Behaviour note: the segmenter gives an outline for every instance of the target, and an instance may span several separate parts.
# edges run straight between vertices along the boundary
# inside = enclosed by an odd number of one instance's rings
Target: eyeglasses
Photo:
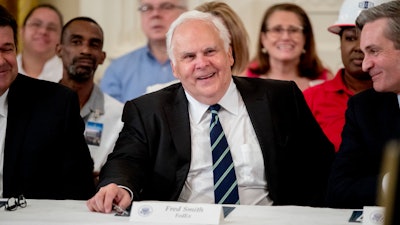
[[[176,4],[165,2],[167,3],[163,3],[158,7],[156,7],[152,5],[148,4],[141,5],[137,10],[143,13],[149,13],[157,9],[158,10],[162,12],[167,12],[171,11],[175,9],[185,9],[185,7],[180,5],[174,5]]]
[[[18,207],[25,208],[27,206],[27,202],[24,196],[22,195],[21,195],[16,198],[14,197],[10,197],[4,204],[0,206],[0,208],[4,206],[5,206],[5,210],[9,211],[13,211],[17,210]]]
[[[291,36],[299,36],[303,31],[303,27],[299,26],[290,26],[287,28],[286,29],[280,26],[277,26],[270,28],[265,31],[268,32],[272,35],[276,37],[281,36],[286,32]]]
[[[43,28],[45,28],[46,31],[51,32],[57,32],[59,31],[58,27],[54,24],[47,24],[47,26],[44,22],[40,21],[34,21],[26,23],[26,26],[32,29],[37,30]]]

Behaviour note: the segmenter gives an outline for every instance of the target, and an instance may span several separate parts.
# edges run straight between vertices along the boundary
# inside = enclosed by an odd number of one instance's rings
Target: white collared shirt
[[[221,105],[219,113],[219,117],[230,148],[235,167],[235,170],[238,182],[240,204],[249,205],[272,205],[272,201],[268,196],[268,190],[266,181],[263,157],[259,143],[244,103],[237,89],[235,84],[231,81],[229,88],[221,100],[217,103]],[[211,115],[208,110],[209,105],[201,104],[185,91],[189,104],[189,112],[192,142],[191,149],[191,163],[189,173],[182,191],[178,200],[183,202],[214,203],[214,190],[212,164],[212,158],[210,142],[209,129],[211,119]]]
[[[45,80],[58,83],[61,80],[63,72],[63,67],[62,60],[56,55],[55,55],[47,61],[44,66],[41,72],[37,78],[41,80]],[[22,65],[22,55],[18,53],[17,58],[18,72],[25,75],[28,75],[25,71]]]
[[[397,96],[399,107],[400,109],[400,94],[397,94]]]
[[[4,155],[4,146],[6,130],[7,125],[8,105],[7,98],[8,94],[8,90],[6,90],[6,92],[1,95],[0,98],[0,198],[2,198],[3,194],[3,175]]]

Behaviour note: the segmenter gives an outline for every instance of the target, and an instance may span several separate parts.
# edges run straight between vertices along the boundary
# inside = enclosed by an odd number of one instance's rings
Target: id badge
[[[88,121],[86,124],[85,135],[85,139],[87,144],[89,145],[100,146],[101,142],[102,133],[103,129],[103,124],[101,123],[96,122],[92,121]]]

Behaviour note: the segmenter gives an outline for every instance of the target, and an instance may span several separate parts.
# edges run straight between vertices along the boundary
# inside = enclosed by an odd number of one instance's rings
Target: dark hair
[[[50,4],[39,4],[31,9],[26,16],[23,22],[23,26],[25,26],[27,22],[27,21],[31,16],[36,9],[43,8],[47,8],[54,11],[58,15],[61,26],[63,26],[63,16],[61,12],[54,6]]]
[[[70,20],[62,27],[61,38],[60,43],[63,43],[63,39],[64,37],[65,31],[70,25],[72,23],[75,21],[83,21],[90,22],[97,25],[99,28],[102,34],[103,34],[103,31],[100,25],[93,19],[89,17],[86,17],[82,16],[80,17],[76,17]]]
[[[303,33],[305,37],[305,47],[304,45],[305,54],[300,55],[300,62],[298,66],[300,76],[309,78],[314,79],[318,77],[324,70],[322,63],[317,54],[314,36],[310,20],[305,11],[299,6],[295,4],[287,3],[280,4],[276,4],[268,8],[263,17],[262,21],[257,49],[256,56],[254,60],[258,63],[258,68],[249,68],[252,73],[259,74],[265,74],[270,70],[269,55],[262,52],[263,46],[261,40],[261,32],[267,32],[267,22],[270,17],[274,12],[279,11],[286,11],[295,13],[299,18],[302,24],[303,29]]]
[[[0,27],[5,27],[9,26],[12,28],[13,32],[15,48],[17,48],[18,42],[18,37],[17,39],[18,33],[18,26],[16,20],[12,14],[4,7],[1,4],[0,7]]]
[[[393,42],[396,49],[400,49],[400,38],[399,40],[400,34],[400,1],[389,1],[391,2],[384,3],[380,5],[362,11],[356,20],[356,25],[359,30],[362,30],[365,24],[379,19],[384,18],[388,19],[388,24],[387,28],[384,32],[384,36]]]

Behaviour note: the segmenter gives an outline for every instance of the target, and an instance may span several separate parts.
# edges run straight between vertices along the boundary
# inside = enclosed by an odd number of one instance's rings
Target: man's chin
[[[91,74],[76,74],[74,75],[70,75],[70,79],[76,81],[74,82],[83,83],[89,81],[91,78],[92,80],[93,75]]]

